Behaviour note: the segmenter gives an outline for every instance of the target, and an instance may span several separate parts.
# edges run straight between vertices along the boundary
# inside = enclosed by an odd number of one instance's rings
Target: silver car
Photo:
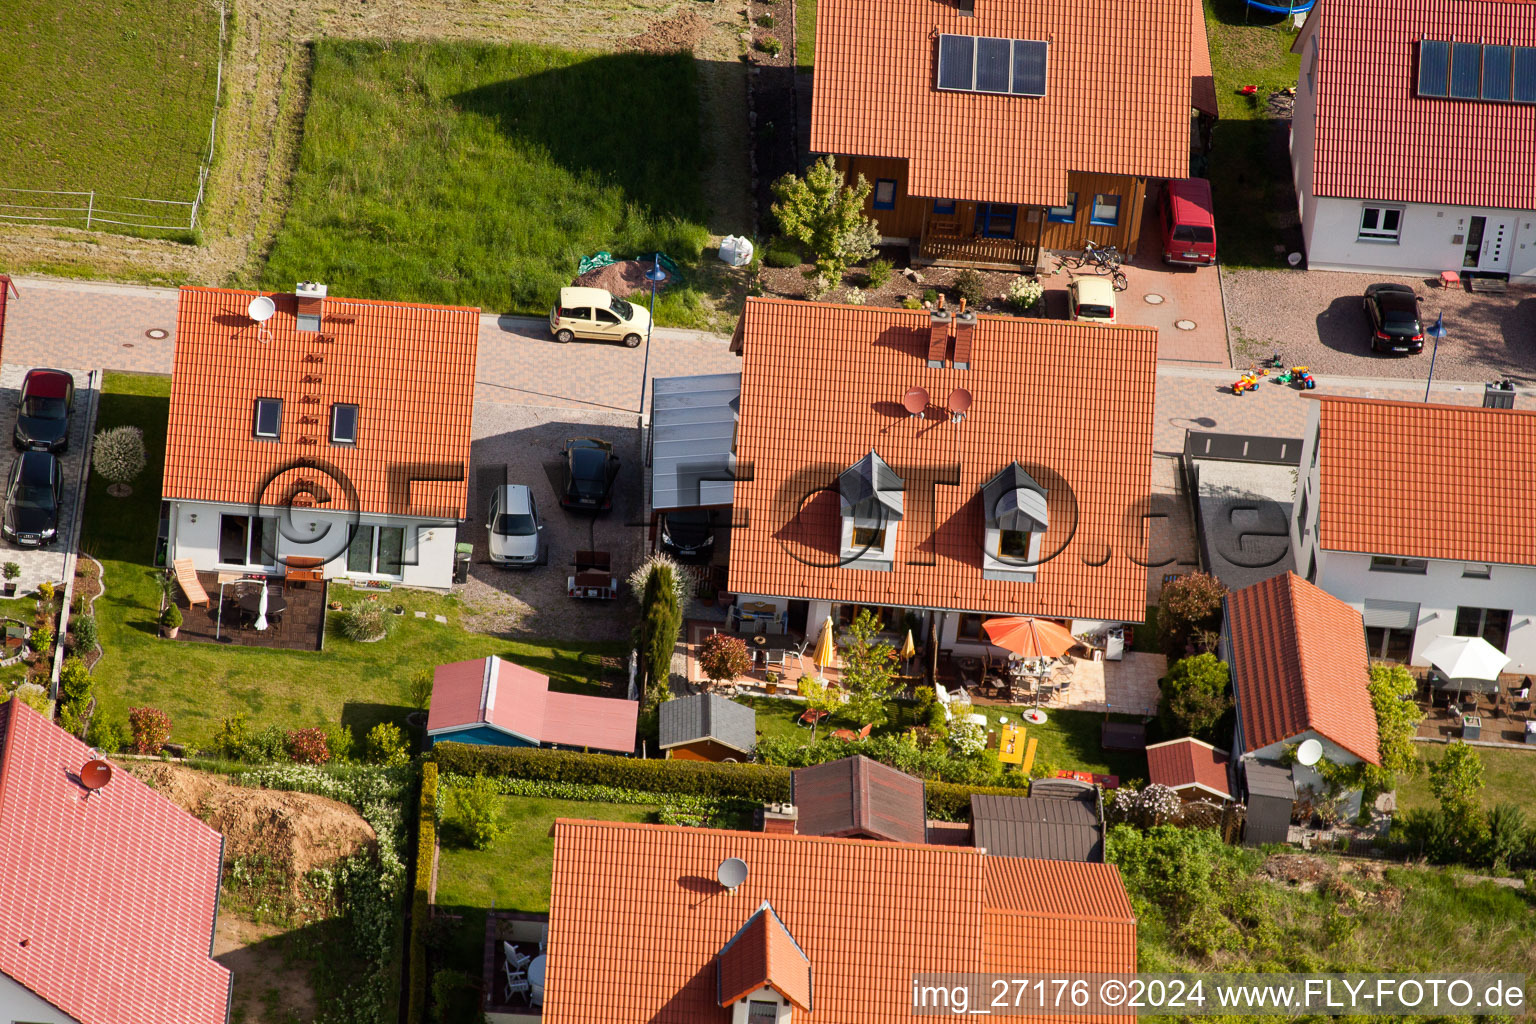
[[[530,488],[525,485],[516,484],[499,487],[492,496],[487,521],[489,536],[489,554],[492,562],[504,565],[530,566],[543,563],[546,551],[541,533],[543,529]]]

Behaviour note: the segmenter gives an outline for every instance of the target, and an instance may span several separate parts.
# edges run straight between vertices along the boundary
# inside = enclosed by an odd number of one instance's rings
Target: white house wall
[[[357,521],[362,525],[404,527],[406,532],[401,582],[406,585],[447,590],[451,587],[457,532],[454,522],[410,519],[402,517],[363,515]],[[350,517],[301,509],[263,508],[261,513],[278,519],[277,558],[334,556],[323,565],[327,578],[348,576],[345,543]],[[206,571],[259,571],[261,567],[219,562],[219,531],[221,514],[250,515],[250,506],[181,501],[172,503],[171,558],[191,558],[196,568]]]
[[[1453,242],[1454,237],[1466,235],[1471,216],[1487,216],[1490,221],[1506,217],[1514,221],[1509,272],[1511,279],[1523,277],[1536,281],[1536,213],[1488,208],[1389,203],[1314,196],[1312,218],[1309,224],[1303,199],[1303,223],[1309,269],[1396,274],[1423,274],[1433,277],[1445,270],[1462,270],[1466,244]],[[1399,242],[1356,241],[1363,207],[1368,206],[1402,207]]]
[[[1361,759],[1324,736],[1312,730],[1307,730],[1287,739],[1269,745],[1246,755],[1244,759],[1256,759],[1274,763],[1280,763],[1285,748],[1297,746],[1308,739],[1316,739],[1323,747],[1323,758],[1332,763],[1346,766],[1360,763]],[[1326,791],[1326,785],[1314,768],[1294,763],[1291,768],[1298,798],[1308,789],[1320,794]],[[1339,807],[1344,820],[1353,820],[1359,813],[1362,794],[1358,789],[1346,793]]]
[[[22,1024],[80,1024],[76,1019],[60,1010],[5,974],[0,974],[0,1024]]]
[[[1305,33],[1308,37],[1302,57],[1301,68],[1293,110],[1290,143],[1294,183],[1298,199],[1298,212],[1302,222],[1304,236],[1310,251],[1311,224],[1315,216],[1315,202],[1312,193],[1312,177],[1314,153],[1317,97],[1314,84],[1308,73],[1317,56],[1319,43],[1319,32]]]

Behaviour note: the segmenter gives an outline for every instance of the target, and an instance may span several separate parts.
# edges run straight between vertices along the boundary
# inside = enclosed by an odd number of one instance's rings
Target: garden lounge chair
[[[836,738],[848,742],[867,739],[872,731],[872,724],[866,724],[858,733],[845,729],[836,730],[832,735]]]
[[[825,720],[829,716],[828,712],[807,707],[797,719],[797,723],[809,727],[816,725]]]
[[[178,559],[173,562],[173,567],[177,581],[187,599],[189,607],[194,607],[200,604],[207,608],[210,604],[210,598],[200,583],[192,559]]]

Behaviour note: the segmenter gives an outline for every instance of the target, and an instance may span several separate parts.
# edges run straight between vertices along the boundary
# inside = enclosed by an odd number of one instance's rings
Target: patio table
[[[535,1005],[541,1005],[543,998],[546,957],[541,953],[530,962],[527,969],[527,978],[531,987],[531,1002]]]

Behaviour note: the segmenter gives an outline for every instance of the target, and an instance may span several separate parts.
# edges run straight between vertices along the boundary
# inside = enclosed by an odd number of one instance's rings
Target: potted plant
[[[183,620],[178,605],[170,604],[161,615],[160,624],[162,628],[162,635],[167,638],[172,639],[176,638]]]
[[[777,673],[769,672],[765,676],[765,689],[767,694],[772,695],[776,695],[779,677]]]
[[[17,562],[6,562],[3,567],[4,583],[4,596],[12,597],[16,594],[17,585],[15,581],[20,574],[21,568]]]

